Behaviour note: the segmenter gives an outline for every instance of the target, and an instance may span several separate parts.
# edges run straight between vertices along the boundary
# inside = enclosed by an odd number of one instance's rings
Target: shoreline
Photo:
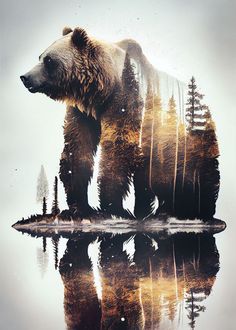
[[[199,219],[189,220],[178,220],[174,218],[169,218],[166,220],[154,219],[150,219],[142,221],[135,220],[119,219],[115,218],[115,219],[92,220],[85,219],[81,221],[67,221],[56,219],[50,222],[44,220],[24,224],[22,223],[15,223],[12,227],[18,231],[39,234],[56,234],[65,233],[69,234],[78,233],[108,233],[112,234],[133,233],[152,233],[165,232],[171,235],[179,232],[192,233],[206,233],[215,234],[224,231],[226,227],[226,223],[223,220],[215,219],[205,222]]]

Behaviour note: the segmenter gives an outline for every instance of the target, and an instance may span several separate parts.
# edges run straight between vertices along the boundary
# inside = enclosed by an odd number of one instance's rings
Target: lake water
[[[225,231],[214,236],[186,234],[170,236],[163,234],[125,234],[119,235],[88,233],[72,235],[69,239],[56,234],[51,237],[34,237],[18,232],[10,226],[16,218],[18,210],[9,207],[1,220],[1,307],[0,329],[8,330],[78,329],[223,329],[235,329],[235,296],[236,292],[235,277],[236,266],[234,253],[233,218],[225,217],[228,226]]]

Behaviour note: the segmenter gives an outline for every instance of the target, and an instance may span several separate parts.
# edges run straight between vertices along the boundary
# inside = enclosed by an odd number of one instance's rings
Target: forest
[[[142,128],[142,150],[145,161],[145,172],[149,186],[157,196],[159,201],[158,213],[165,212],[171,215],[181,218],[192,218],[211,219],[215,212],[215,204],[218,196],[220,175],[219,177],[218,162],[219,151],[215,128],[215,124],[212,118],[209,107],[202,103],[203,95],[198,92],[195,80],[193,76],[188,86],[188,97],[185,115],[180,116],[177,112],[174,96],[169,99],[168,109],[162,109],[161,98],[153,92],[151,86],[148,87],[146,99],[146,107]]]

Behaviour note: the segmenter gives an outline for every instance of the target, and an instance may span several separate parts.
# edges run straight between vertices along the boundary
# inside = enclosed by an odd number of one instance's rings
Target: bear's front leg
[[[76,218],[88,216],[95,211],[88,205],[88,186],[93,174],[94,158],[100,138],[100,123],[92,117],[80,112],[77,107],[68,107],[67,110],[64,127],[64,149],[62,153],[60,164],[60,178],[64,185],[69,211],[63,213],[64,216]]]

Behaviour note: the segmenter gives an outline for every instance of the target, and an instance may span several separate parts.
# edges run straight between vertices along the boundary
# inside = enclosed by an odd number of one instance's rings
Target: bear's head
[[[45,94],[55,100],[65,101],[69,105],[77,106],[82,111],[88,112],[92,114],[94,106],[104,103],[112,92],[116,84],[117,77],[112,59],[109,53],[100,41],[90,38],[84,30],[78,27],[73,30],[67,27],[63,29],[63,37],[56,41],[39,56],[39,63],[28,72],[20,77],[26,88],[32,93],[40,92]]]

